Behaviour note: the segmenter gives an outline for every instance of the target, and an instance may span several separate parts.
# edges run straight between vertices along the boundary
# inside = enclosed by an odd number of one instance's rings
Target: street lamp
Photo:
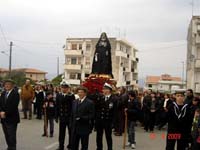
[[[1,51],[1,53],[7,56],[9,55],[4,51]]]

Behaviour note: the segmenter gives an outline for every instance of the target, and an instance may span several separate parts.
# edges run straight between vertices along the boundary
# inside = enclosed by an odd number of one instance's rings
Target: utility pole
[[[182,61],[182,85],[184,88],[184,61]]]
[[[59,57],[57,57],[57,77],[59,74]]]
[[[10,44],[10,48],[9,57],[9,78],[11,76],[12,62],[12,50],[13,42],[11,40]]]

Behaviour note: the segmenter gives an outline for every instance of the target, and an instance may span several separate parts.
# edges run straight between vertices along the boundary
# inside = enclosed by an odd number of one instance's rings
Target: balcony
[[[138,69],[137,68],[133,68],[132,67],[131,72],[136,73],[138,73]]]
[[[80,85],[80,80],[78,79],[67,79],[68,82],[72,85]]]
[[[64,54],[68,56],[79,56],[83,55],[83,51],[81,50],[64,50]]]
[[[196,44],[200,44],[200,36],[198,36],[200,35],[196,36]]]
[[[196,59],[195,62],[195,68],[200,68],[200,59]]]
[[[82,69],[82,65],[76,64],[64,64],[64,69],[67,70],[81,70]]]
[[[119,50],[116,50],[116,56],[118,56],[122,57],[127,58],[127,53],[124,52]]]

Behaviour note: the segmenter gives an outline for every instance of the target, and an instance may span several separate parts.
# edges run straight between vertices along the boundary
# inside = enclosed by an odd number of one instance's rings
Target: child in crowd
[[[41,136],[48,136],[48,122],[50,126],[50,137],[53,137],[54,129],[54,123],[56,106],[55,105],[55,101],[53,99],[53,93],[51,91],[47,91],[46,94],[46,98],[43,105],[44,115],[44,134]]]

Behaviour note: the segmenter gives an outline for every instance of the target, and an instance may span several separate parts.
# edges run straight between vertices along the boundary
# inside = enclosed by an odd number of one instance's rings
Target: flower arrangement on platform
[[[110,76],[106,75],[98,75],[92,74],[87,78],[86,78],[84,82],[83,81],[82,86],[86,87],[88,90],[90,95],[91,94],[96,93],[97,91],[101,93],[102,93],[103,85],[106,83],[108,83],[112,85],[113,87],[113,89],[116,85],[116,81],[111,78]]]

